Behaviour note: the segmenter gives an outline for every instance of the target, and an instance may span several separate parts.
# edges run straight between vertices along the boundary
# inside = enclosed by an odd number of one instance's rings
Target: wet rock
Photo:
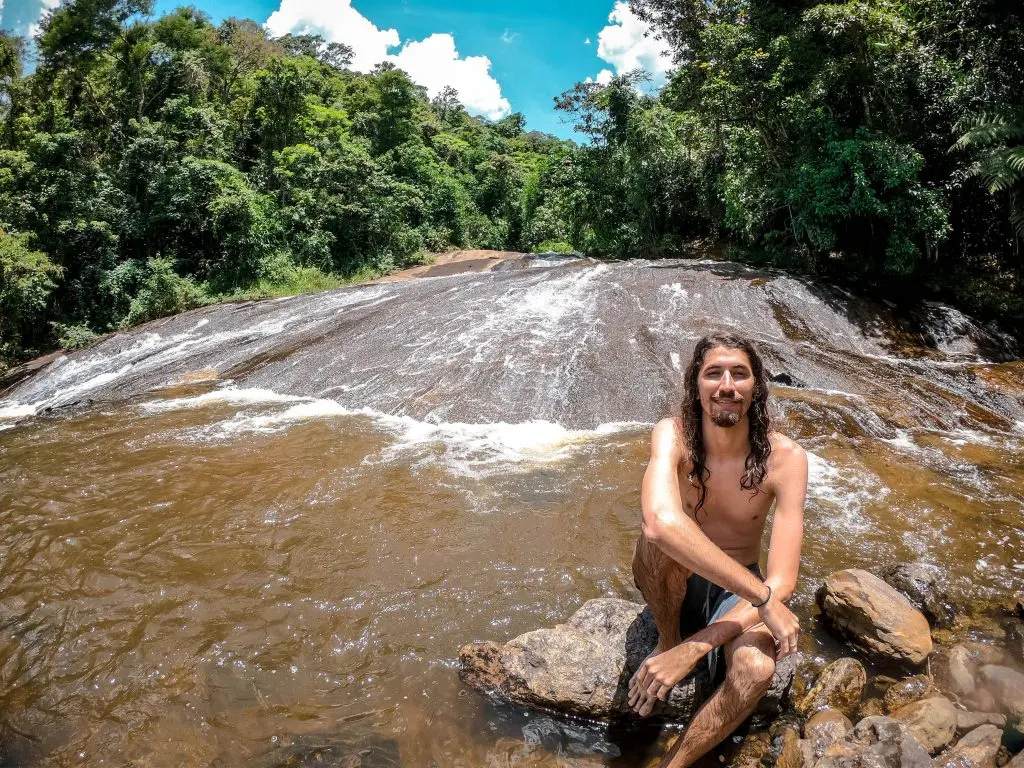
[[[930,696],[936,692],[931,680],[925,675],[916,675],[899,681],[889,687],[884,696],[883,701],[886,713],[890,713],[906,705]]]
[[[885,715],[886,713],[882,700],[878,698],[870,698],[862,701],[856,712],[858,720],[868,717]]]
[[[818,595],[818,602],[823,612],[823,619],[830,628],[870,655],[906,664],[918,665],[924,662],[933,649],[928,620],[910,602],[907,598],[881,579],[861,569],[850,569],[830,574]]]
[[[1005,644],[1008,654],[1019,664],[1024,664],[1024,624],[1015,620],[1014,623],[1007,627]]]
[[[460,676],[464,682],[484,693],[497,695],[517,704],[596,719],[634,717],[627,700],[629,679],[657,643],[657,631],[649,610],[639,604],[617,599],[588,600],[564,625],[528,632],[504,644],[488,642],[470,644],[460,649]],[[692,675],[680,682],[656,711],[663,719],[682,722],[689,720],[708,691],[706,665],[700,664]]]
[[[1024,675],[1010,668],[996,665],[985,665],[980,668],[978,675],[979,682],[993,694],[998,710],[1004,713],[1012,720],[1018,722],[1024,720]]]
[[[957,720],[957,713],[951,702],[940,694],[907,705],[893,712],[891,717],[907,726],[922,746],[931,753],[935,754],[949,744],[955,736]]]
[[[934,667],[936,680],[941,689],[958,697],[968,696],[975,691],[974,663],[968,650],[962,645],[957,645],[936,655]]]
[[[954,609],[948,596],[941,588],[935,575],[922,564],[902,564],[891,567],[882,573],[883,580],[908,598],[915,607],[922,612],[932,626],[947,627],[953,624],[955,617]]]
[[[932,761],[924,747],[919,743],[911,730],[894,719],[886,717],[870,717],[862,720],[838,742],[829,747],[824,756],[815,764],[815,768],[931,768]]]
[[[958,711],[956,728],[957,734],[961,736],[966,733],[982,725],[991,725],[996,726],[1001,729],[1005,727],[1007,719],[1005,715],[993,712],[980,712]]]
[[[782,739],[782,746],[776,764],[776,768],[804,768],[804,754],[801,748],[799,736],[796,730],[792,728],[787,728],[784,733]]]
[[[861,699],[868,678],[864,667],[857,659],[844,657],[828,665],[819,675],[814,685],[794,707],[799,714],[807,715],[821,709],[834,708],[848,715],[854,712]]]
[[[935,768],[996,768],[996,758],[1002,735],[1001,729],[992,725],[982,725],[967,734],[954,746],[942,753],[935,761]]]
[[[1024,593],[1020,593],[1017,597],[1015,601],[1014,608],[1014,612],[1018,618],[1024,618]]]
[[[803,731],[805,740],[809,741],[815,758],[821,757],[828,748],[841,739],[854,726],[849,718],[838,709],[826,709],[818,712],[811,716],[804,725]]]
[[[996,710],[998,706],[994,695],[988,690],[983,688],[979,688],[964,700],[965,705],[974,711],[987,712]]]
[[[758,704],[753,716],[758,721],[772,718],[785,709],[789,702],[797,668],[800,663],[799,654],[791,654],[777,662],[771,685],[768,691]]]
[[[989,643],[965,641],[962,645],[968,652],[972,660],[977,666],[990,665],[1004,665],[1007,660],[1005,652],[1000,648]]]
[[[758,768],[762,760],[769,751],[771,744],[771,739],[768,733],[764,731],[758,731],[748,735],[736,751],[727,762],[731,768]]]

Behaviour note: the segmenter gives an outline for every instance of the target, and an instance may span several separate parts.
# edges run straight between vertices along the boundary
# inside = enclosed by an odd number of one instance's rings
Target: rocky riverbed
[[[858,568],[831,573],[817,591],[818,622],[843,643],[847,653],[825,665],[801,652],[778,663],[772,687],[758,709],[718,759],[738,768],[918,768],[977,768],[1024,768],[1024,595],[1014,604],[979,615],[958,611],[929,570],[915,565],[900,565],[875,574]],[[628,681],[656,643],[657,634],[648,608],[626,600],[597,599],[587,602],[562,625],[530,631],[503,644],[489,641],[465,645],[460,652],[461,680],[483,694],[526,707],[623,726],[643,725],[626,704]],[[655,710],[654,722],[683,730],[711,689],[702,664]]]

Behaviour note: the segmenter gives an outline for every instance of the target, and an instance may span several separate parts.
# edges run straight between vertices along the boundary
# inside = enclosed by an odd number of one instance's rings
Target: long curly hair
[[[750,451],[745,461],[745,471],[740,484],[742,488],[757,494],[766,475],[771,448],[770,436],[772,425],[768,407],[768,389],[767,376],[760,353],[752,341],[735,333],[719,332],[704,336],[697,344],[684,378],[684,393],[681,412],[685,440],[692,468],[689,478],[692,483],[695,479],[699,490],[699,497],[694,516],[705,506],[707,492],[706,482],[712,474],[706,465],[706,453],[703,436],[703,412],[698,386],[699,375],[708,352],[714,348],[741,349],[749,358],[755,383],[750,407],[748,411]]]

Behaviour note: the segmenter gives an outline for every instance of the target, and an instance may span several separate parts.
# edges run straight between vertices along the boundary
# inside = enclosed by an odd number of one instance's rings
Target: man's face
[[[698,388],[702,407],[716,425],[723,427],[735,426],[747,413],[751,405],[755,383],[749,358],[743,350],[717,347],[708,351],[706,355],[698,377]]]

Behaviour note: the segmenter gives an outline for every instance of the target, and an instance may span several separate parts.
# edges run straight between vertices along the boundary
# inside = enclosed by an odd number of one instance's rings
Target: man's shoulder
[[[652,446],[652,453],[665,453],[681,459],[686,453],[683,423],[681,417],[665,417],[656,423],[653,429],[651,438]]]
[[[771,458],[772,462],[778,466],[782,466],[795,461],[802,461],[806,460],[806,452],[795,440],[779,432],[772,432],[769,439],[772,447]]]

